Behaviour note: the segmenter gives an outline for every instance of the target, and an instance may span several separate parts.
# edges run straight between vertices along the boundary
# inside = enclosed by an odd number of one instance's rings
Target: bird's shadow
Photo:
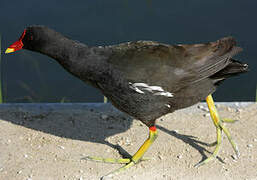
[[[0,119],[38,131],[61,137],[77,140],[86,141],[104,144],[118,150],[122,157],[129,158],[132,156],[128,152],[119,145],[110,143],[106,138],[113,135],[127,131],[131,127],[133,119],[127,115],[119,111],[109,104],[70,104],[63,104],[6,104],[0,105]],[[202,156],[202,161],[208,157],[204,153],[209,152],[202,146],[208,146],[208,144],[195,139],[195,137],[181,134],[175,132],[167,129],[161,126],[156,126],[162,131],[188,144],[197,150]]]
[[[216,142],[212,143],[206,143],[199,140],[197,140],[197,137],[190,135],[179,134],[179,133],[173,130],[169,130],[159,125],[156,125],[158,129],[178,139],[183,141],[185,143],[189,145],[195,149],[201,154],[202,158],[200,161],[201,162],[208,158],[207,157],[205,153],[207,153],[211,154],[211,152],[207,150],[204,146],[208,147],[216,145]],[[225,163],[221,158],[217,156],[217,158],[220,162]]]

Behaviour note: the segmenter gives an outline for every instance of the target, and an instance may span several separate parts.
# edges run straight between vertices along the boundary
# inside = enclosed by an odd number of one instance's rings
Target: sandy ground
[[[117,111],[110,105],[53,105],[15,105],[0,106],[0,180],[94,180],[122,166],[115,164],[98,163],[82,159],[88,155],[119,158],[121,154],[134,153],[148,136],[148,129],[140,122],[132,119],[126,115]],[[224,134],[221,150],[217,159],[199,168],[194,168],[193,166],[210,155],[214,148],[205,145],[215,141],[216,135],[215,129],[210,118],[204,107],[200,109],[196,106],[167,115],[158,120],[159,137],[144,157],[152,157],[151,160],[142,162],[117,176],[113,179],[151,180],[188,179],[239,179],[250,180],[257,179],[257,104],[252,104],[245,107],[233,107],[229,108],[223,105],[218,105],[218,109],[222,117],[237,119],[239,122],[232,124],[226,124],[238,144],[241,154],[239,159],[233,159],[233,151]]]

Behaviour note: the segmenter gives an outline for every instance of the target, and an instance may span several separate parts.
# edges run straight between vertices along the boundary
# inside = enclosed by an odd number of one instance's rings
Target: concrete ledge
[[[0,111],[7,111],[5,110],[14,111],[32,111],[37,112],[56,111],[60,111],[75,110],[79,111],[88,110],[92,109],[104,112],[105,111],[118,111],[112,104],[108,103],[8,103],[4,104],[0,104]],[[235,108],[244,108],[250,105],[255,104],[255,102],[218,102],[214,103],[218,106],[221,106]],[[207,107],[206,103],[202,102],[190,107],[184,109],[178,110],[187,112],[190,111],[194,112],[199,110],[200,109],[195,107],[202,107],[206,108]]]

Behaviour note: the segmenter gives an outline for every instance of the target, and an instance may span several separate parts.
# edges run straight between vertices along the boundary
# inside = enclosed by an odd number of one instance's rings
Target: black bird
[[[34,25],[26,28],[20,38],[7,49],[6,53],[14,52],[21,49],[25,49],[38,52],[51,57],[64,67],[69,72],[86,83],[88,83],[97,88],[106,96],[115,107],[144,123],[149,129],[149,137],[131,159],[109,160],[111,162],[115,162],[125,163],[126,165],[112,172],[108,176],[112,175],[130,167],[139,162],[143,155],[157,137],[157,133],[155,125],[156,119],[168,113],[171,113],[179,109],[191,106],[205,99],[209,107],[212,119],[217,130],[217,143],[216,148],[211,157],[198,164],[198,166],[203,164],[215,158],[218,152],[221,141],[221,131],[224,131],[237,155],[240,155],[236,145],[232,139],[229,132],[223,125],[221,120],[215,108],[213,100],[211,95],[220,83],[227,78],[247,71],[249,66],[231,58],[243,49],[236,46],[235,40],[231,37],[226,37],[216,41],[202,44],[171,45],[150,41],[143,41],[129,42],[116,45],[106,46],[90,47],[77,41],[72,40],[53,30],[44,26]],[[88,159],[98,160],[100,159],[92,156]],[[99,158],[103,161],[108,160]]]

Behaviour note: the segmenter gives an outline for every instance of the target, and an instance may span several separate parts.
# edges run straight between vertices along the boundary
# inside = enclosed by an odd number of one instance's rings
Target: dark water
[[[235,57],[249,64],[251,69],[249,73],[227,80],[218,90],[214,95],[216,100],[221,101],[251,101],[255,100],[256,89],[257,65],[257,35],[257,25],[256,21],[257,15],[257,1],[253,0],[218,0],[214,1],[196,0],[192,1],[188,0],[165,0],[159,1],[155,0],[110,0],[106,1],[100,0],[90,0],[64,1],[49,0],[39,1],[29,0],[25,1],[15,0],[1,0],[0,5],[0,21],[1,19],[0,31],[2,35],[2,46],[3,50],[11,43],[17,40],[23,30],[27,25],[36,24],[46,25],[72,38],[90,45],[104,45],[136,40],[153,40],[171,44],[176,43],[192,43],[212,41],[225,36],[231,35],[237,39],[240,46],[244,48],[244,52]],[[7,102],[26,102],[30,101],[39,102],[60,102],[63,97],[66,101],[75,102],[96,102],[103,101],[103,96],[96,90],[86,85],[63,70],[54,60],[42,55],[24,50],[8,55],[2,55],[2,75],[4,91],[4,100]]]

